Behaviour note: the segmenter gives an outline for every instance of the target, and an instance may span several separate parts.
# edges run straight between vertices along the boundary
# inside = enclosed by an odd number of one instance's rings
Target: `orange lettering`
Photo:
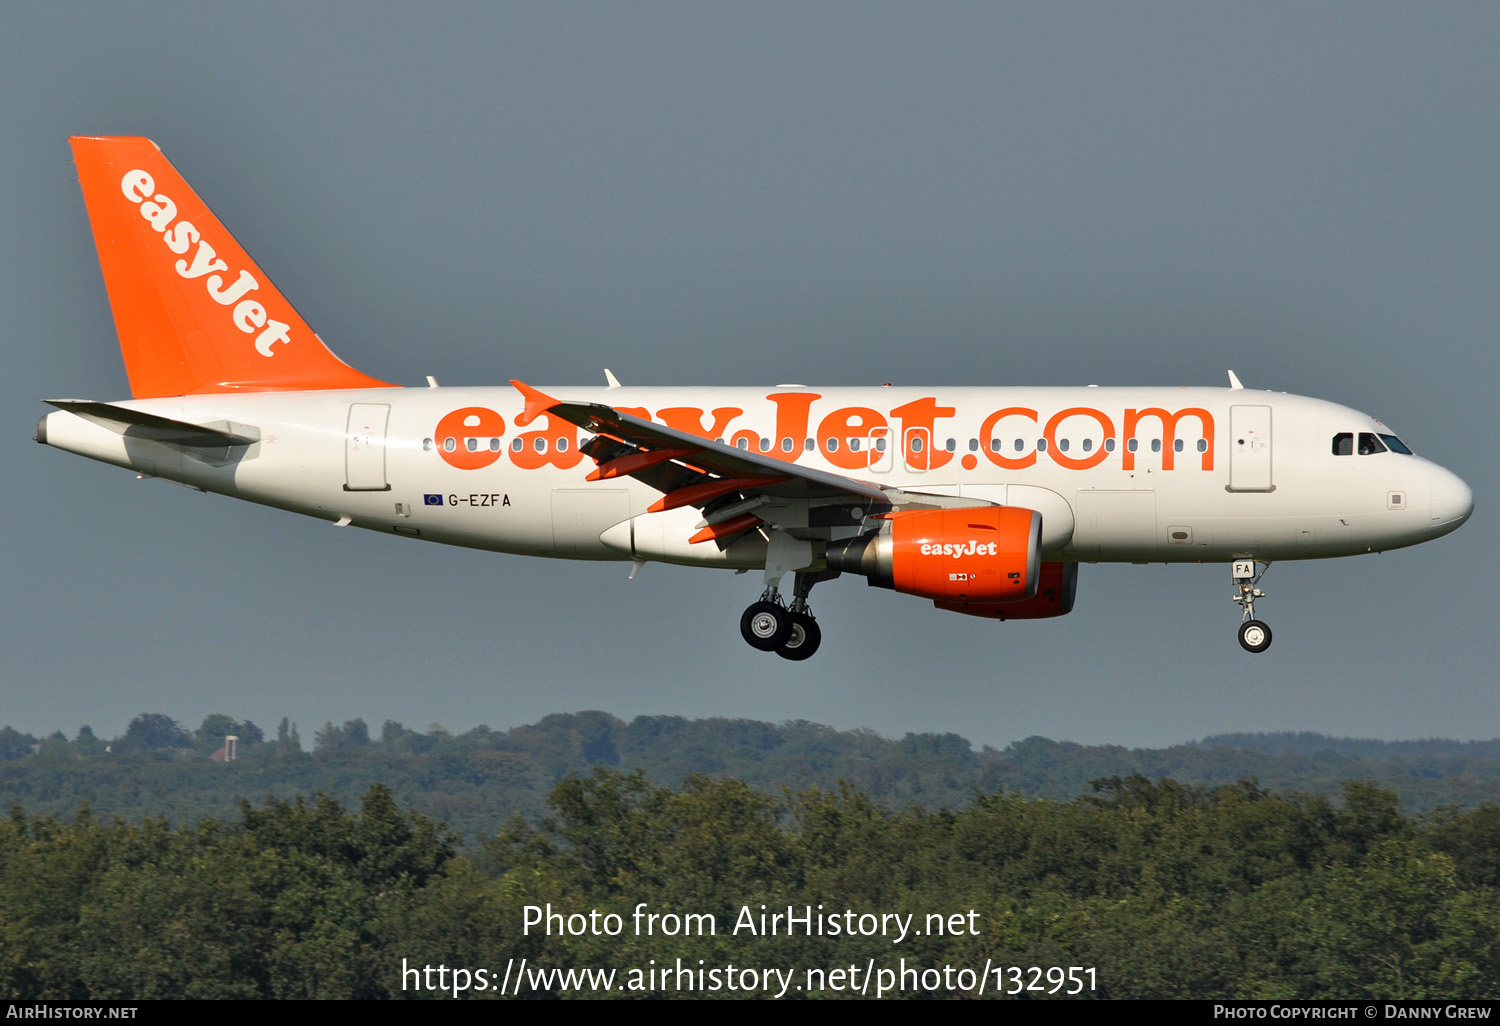
[[[450,412],[439,421],[434,433],[434,442],[443,460],[457,469],[476,470],[489,466],[500,458],[500,449],[491,447],[491,439],[497,439],[504,435],[506,425],[503,417],[495,411],[480,407],[469,407]]]
[[[954,416],[956,410],[952,407],[940,407],[934,398],[927,397],[915,400],[891,411],[891,416],[902,421],[903,434],[908,440],[905,444],[907,463],[915,469],[934,469],[942,467],[952,460],[954,454],[949,452],[938,443],[935,428],[936,419]],[[914,429],[925,431],[925,442],[920,453],[912,452],[910,446],[910,434]]]
[[[824,459],[835,466],[848,470],[867,469],[870,464],[871,455],[867,440],[874,430],[887,427],[887,420],[875,410],[863,407],[850,407],[836,410],[824,417],[818,428],[818,445]],[[853,437],[861,440],[859,451],[850,450],[849,441]],[[834,447],[830,452],[830,440],[834,440]]]
[[[539,415],[546,419],[547,427],[519,435],[522,445],[518,451],[513,446],[510,453],[511,462],[517,467],[524,470],[538,469],[549,464],[561,469],[570,469],[577,466],[584,457],[578,448],[577,426],[545,412]],[[518,416],[517,423],[523,422]],[[538,452],[538,439],[541,444]]]
[[[1134,469],[1134,453],[1130,452],[1128,440],[1134,438],[1140,421],[1149,417],[1156,417],[1162,425],[1163,435],[1162,470],[1173,470],[1175,465],[1175,451],[1173,446],[1177,424],[1181,418],[1190,415],[1196,417],[1199,421],[1207,447],[1202,456],[1201,468],[1206,471],[1213,469],[1214,442],[1214,424],[1212,416],[1202,408],[1187,408],[1170,413],[1161,408],[1149,408],[1141,410],[1127,409],[1124,414],[1123,432],[1125,444],[1121,467],[1126,470]]]
[[[1103,430],[1105,440],[1114,436],[1114,426],[1110,418],[1101,411],[1080,407],[1073,407],[1058,412],[1049,419],[1044,429],[1044,437],[1047,441],[1048,455],[1059,465],[1067,469],[1084,470],[1096,466],[1104,460],[1108,454],[1101,441],[1100,447],[1091,455],[1078,459],[1069,456],[1060,451],[1055,435],[1057,427],[1066,419],[1073,416],[1083,416],[1091,418],[1097,422]]]
[[[784,461],[795,462],[804,450],[804,440],[807,436],[810,408],[813,402],[822,397],[818,394],[805,392],[770,394],[767,398],[777,406],[775,437],[772,442],[771,454]],[[782,439],[792,439],[792,452],[784,452]]]
[[[1026,416],[1035,424],[1038,415],[1036,411],[1028,408],[1010,407],[992,413],[983,423],[980,433],[980,440],[983,452],[990,461],[1003,469],[1016,470],[1028,468],[1036,463],[1037,455],[1034,450],[1021,457],[1010,458],[995,450],[993,439],[993,431],[1000,421],[1010,416]]]
[[[733,407],[717,408],[713,410],[713,427],[705,430],[702,424],[703,411],[697,408],[687,407],[676,407],[657,410],[657,419],[670,428],[687,432],[704,439],[716,439],[722,437],[722,432],[731,420],[745,412],[741,409]]]

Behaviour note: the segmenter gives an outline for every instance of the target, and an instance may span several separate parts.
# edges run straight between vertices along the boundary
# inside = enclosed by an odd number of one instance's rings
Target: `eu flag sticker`
[[[424,493],[424,505],[429,506],[443,506],[444,502],[442,494]]]

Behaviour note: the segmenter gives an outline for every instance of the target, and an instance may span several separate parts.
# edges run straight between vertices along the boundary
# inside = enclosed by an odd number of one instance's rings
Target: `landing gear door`
[[[1250,405],[1236,405],[1231,407],[1230,458],[1230,491],[1266,492],[1274,490],[1272,480],[1272,414],[1270,406]]]
[[[346,435],[346,491],[386,491],[390,489],[386,476],[386,436],[389,406],[385,404],[350,404]]]

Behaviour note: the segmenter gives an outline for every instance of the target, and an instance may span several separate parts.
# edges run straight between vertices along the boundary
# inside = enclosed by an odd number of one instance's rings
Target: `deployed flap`
[[[44,401],[57,408],[76,415],[121,434],[133,429],[135,435],[171,445],[198,448],[217,448],[252,445],[258,438],[175,420],[136,410],[96,401],[60,399]]]
[[[72,147],[133,396],[143,398],[208,393],[376,388],[391,387],[348,366],[332,354],[149,138],[74,137]]]

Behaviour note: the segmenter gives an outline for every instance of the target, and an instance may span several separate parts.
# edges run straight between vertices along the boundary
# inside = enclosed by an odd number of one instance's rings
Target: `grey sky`
[[[7,341],[0,384],[0,469],[12,500],[4,570],[0,720],[26,730],[116,733],[143,710],[195,723],[212,710],[310,729],[327,718],[501,728],[573,710],[812,720],[891,733],[951,730],[996,746],[1030,735],[1151,746],[1222,732],[1292,729],[1380,737],[1500,735],[1495,632],[1483,602],[1492,590],[1497,287],[1500,282],[1500,9],[1492,5],[768,5],[5,4],[0,7],[0,159],[8,197],[0,224],[0,299]],[[1476,516],[1453,537],[1377,558],[1277,564],[1265,581],[1276,646],[1257,659],[1239,651],[1226,567],[1084,566],[1077,612],[1059,620],[996,626],[842,579],[813,595],[826,639],[817,659],[798,665],[750,651],[736,629],[758,579],[654,565],[629,583],[624,566],[529,560],[396,541],[135,477],[29,442],[43,397],[123,398],[128,390],[66,140],[71,133],[151,135],[339,355],[372,375],[408,383],[599,383],[606,365],[629,383],[1213,384],[1232,366],[1247,384],[1320,396],[1375,414],[1474,487]]]

